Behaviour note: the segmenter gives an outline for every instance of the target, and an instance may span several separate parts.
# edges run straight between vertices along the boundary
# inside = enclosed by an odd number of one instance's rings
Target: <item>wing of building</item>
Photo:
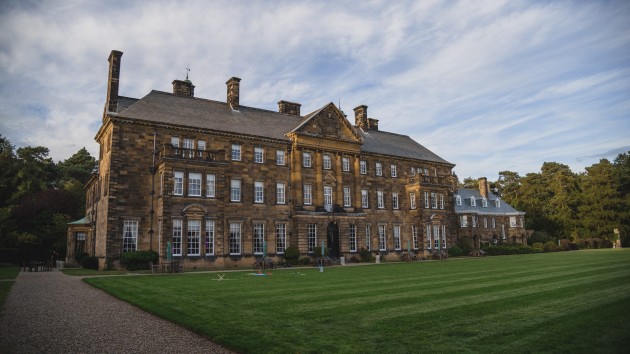
[[[194,84],[187,79],[173,81],[173,92],[152,91],[142,98],[122,97],[118,93],[122,52],[111,51],[107,96],[102,124],[95,138],[100,145],[98,170],[87,185],[87,216],[68,227],[68,261],[82,252],[99,257],[101,269],[116,262],[124,252],[136,250],[155,250],[162,260],[177,259],[187,268],[248,267],[259,257],[280,258],[288,246],[296,246],[303,256],[313,256],[316,249],[324,242],[331,257],[357,257],[362,247],[385,258],[398,259],[402,253],[411,252],[421,256],[449,247],[457,232],[453,198],[457,179],[451,170],[454,166],[406,135],[380,131],[376,119],[368,117],[366,105],[356,106],[353,125],[334,103],[322,103],[321,108],[302,116],[299,103],[280,101],[278,112],[240,105],[240,78],[228,79],[226,101],[218,101],[194,97]]]
[[[473,242],[473,247],[478,250],[482,244],[494,244],[509,243],[527,245],[527,235],[524,225],[524,219],[525,213],[517,210],[491,192],[487,179],[483,176],[479,181],[479,189],[457,189],[455,197],[455,211],[458,221],[457,237],[469,237]]]

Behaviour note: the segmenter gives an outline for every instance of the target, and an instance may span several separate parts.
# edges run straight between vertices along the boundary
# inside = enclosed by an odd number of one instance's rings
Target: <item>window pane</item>
[[[175,256],[181,256],[182,254],[182,249],[181,251],[182,243],[182,220],[177,219],[173,219],[173,226],[172,249],[172,255]]]
[[[231,159],[235,161],[240,161],[241,159],[241,145],[237,144],[232,144],[231,151]]]
[[[283,254],[286,248],[286,224],[277,224],[276,227],[276,252],[279,254]]]
[[[240,202],[241,198],[241,190],[240,192],[241,186],[241,181],[239,180],[231,180],[231,201],[236,202]]]
[[[187,225],[188,229],[188,233],[187,244],[188,250],[187,254],[190,256],[196,256],[200,255],[200,248],[201,226],[201,221],[197,220],[188,220]]]
[[[206,220],[206,228],[205,249],[206,247],[205,253],[207,256],[214,255],[215,251],[214,250],[214,227],[215,225],[213,220]]]
[[[254,202],[257,203],[263,203],[264,201],[264,186],[263,182],[255,182],[254,195]]]
[[[277,200],[276,198],[277,204],[285,204],[285,184],[283,183],[277,183]]]
[[[241,255],[241,223],[229,223],[229,251],[230,255]]]
[[[188,189],[189,187],[188,194],[190,196],[201,196],[201,173],[189,173]]]
[[[263,254],[264,250],[265,235],[264,232],[264,224],[260,223],[255,223],[257,224],[254,224],[253,247],[253,253],[256,254]]]
[[[285,152],[282,150],[276,150],[276,164],[279,165],[285,165]]]
[[[215,197],[216,195],[216,178],[214,174],[208,174],[206,180],[206,196],[209,197]]]
[[[134,251],[137,249],[137,241],[138,225],[138,221],[134,220],[125,220],[123,227],[123,252]]]
[[[174,185],[173,194],[176,195],[183,195],[183,186],[184,172],[179,171],[175,171],[174,174]]]

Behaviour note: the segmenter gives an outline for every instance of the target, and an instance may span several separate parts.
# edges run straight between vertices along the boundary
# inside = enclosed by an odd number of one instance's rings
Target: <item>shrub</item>
[[[613,247],[613,243],[608,239],[606,238],[601,241],[600,248],[611,248]]]
[[[560,250],[563,251],[567,251],[571,250],[571,245],[570,247],[571,242],[567,239],[561,239],[560,242]]]
[[[448,248],[448,255],[452,257],[458,257],[463,255],[464,253],[462,249],[456,245],[454,245]]]
[[[295,246],[291,246],[291,247],[286,248],[284,253],[284,257],[287,263],[291,265],[295,265],[298,264],[298,260],[300,255],[299,249]]]
[[[544,247],[543,243],[539,242],[534,243],[531,247],[532,247],[541,251],[543,250],[543,245]]]
[[[298,264],[301,265],[309,265],[311,264],[311,260],[310,257],[301,257],[300,259],[299,257]]]
[[[506,255],[523,254],[540,253],[542,250],[535,248],[531,246],[521,245],[500,245],[498,246],[492,246],[484,249],[487,254],[492,256],[497,255]]]
[[[457,245],[461,250],[463,255],[464,254],[469,254],[474,248],[474,246],[472,240],[468,237],[463,237],[457,240]],[[457,255],[453,255],[451,256],[455,256]],[[449,253],[450,255],[450,250]]]
[[[87,256],[89,256],[89,254],[85,252],[79,252],[75,257],[75,261],[76,259],[77,263],[82,264],[82,259]]]
[[[99,262],[98,263],[98,258],[93,256],[83,256],[81,260],[81,266],[86,269],[91,269],[98,270]]]
[[[354,255],[350,258],[350,262],[355,263],[359,263],[360,261],[359,257],[358,257],[355,255]]]
[[[528,239],[528,245],[532,245],[539,242],[544,244],[545,243],[551,240],[551,237],[545,232],[540,231],[536,231],[532,233]]]
[[[156,263],[158,259],[158,254],[154,251],[132,251],[123,253],[121,257],[121,263],[125,265],[128,270],[142,270],[149,269],[149,262],[153,262]]]
[[[315,257],[322,257],[322,252],[321,246],[318,246],[314,248],[314,252]],[[323,256],[327,256],[328,254],[328,248],[326,247],[324,247],[324,254]]]
[[[559,246],[555,243],[552,241],[547,241],[543,246],[543,251],[546,252],[555,252],[560,251],[560,246]]]
[[[371,251],[369,251],[365,248],[363,246],[360,250],[360,257],[362,262],[369,262],[373,261],[374,257],[372,255]]]

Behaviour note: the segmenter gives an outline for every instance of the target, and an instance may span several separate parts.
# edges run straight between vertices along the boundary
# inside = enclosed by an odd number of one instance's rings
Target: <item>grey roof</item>
[[[525,213],[517,210],[503,200],[500,200],[500,206],[496,207],[495,201],[500,198],[491,192],[488,193],[488,198],[487,207],[483,207],[482,200],[483,198],[479,191],[475,189],[458,189],[456,195],[462,197],[462,205],[460,206],[455,203],[455,213],[467,213],[488,214],[497,215],[501,214],[506,215],[524,215]],[[474,197],[476,206],[471,206],[471,197]]]
[[[296,129],[322,109],[323,107],[302,117],[244,106],[240,106],[238,111],[232,110],[226,103],[205,99],[181,97],[169,93],[154,90],[140,100],[124,97],[119,97],[119,111],[118,116],[126,118],[165,124],[179,125],[194,128],[289,141],[285,134]],[[364,132],[360,129],[356,128],[363,139],[362,151],[386,155],[450,164],[446,161],[412,139],[408,136],[380,131],[371,131]]]

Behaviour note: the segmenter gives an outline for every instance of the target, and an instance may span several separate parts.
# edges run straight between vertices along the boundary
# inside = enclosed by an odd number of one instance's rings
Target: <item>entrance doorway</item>
[[[328,253],[329,257],[334,258],[339,258],[340,253],[339,230],[337,225],[333,222],[328,224],[327,233],[327,241]]]

